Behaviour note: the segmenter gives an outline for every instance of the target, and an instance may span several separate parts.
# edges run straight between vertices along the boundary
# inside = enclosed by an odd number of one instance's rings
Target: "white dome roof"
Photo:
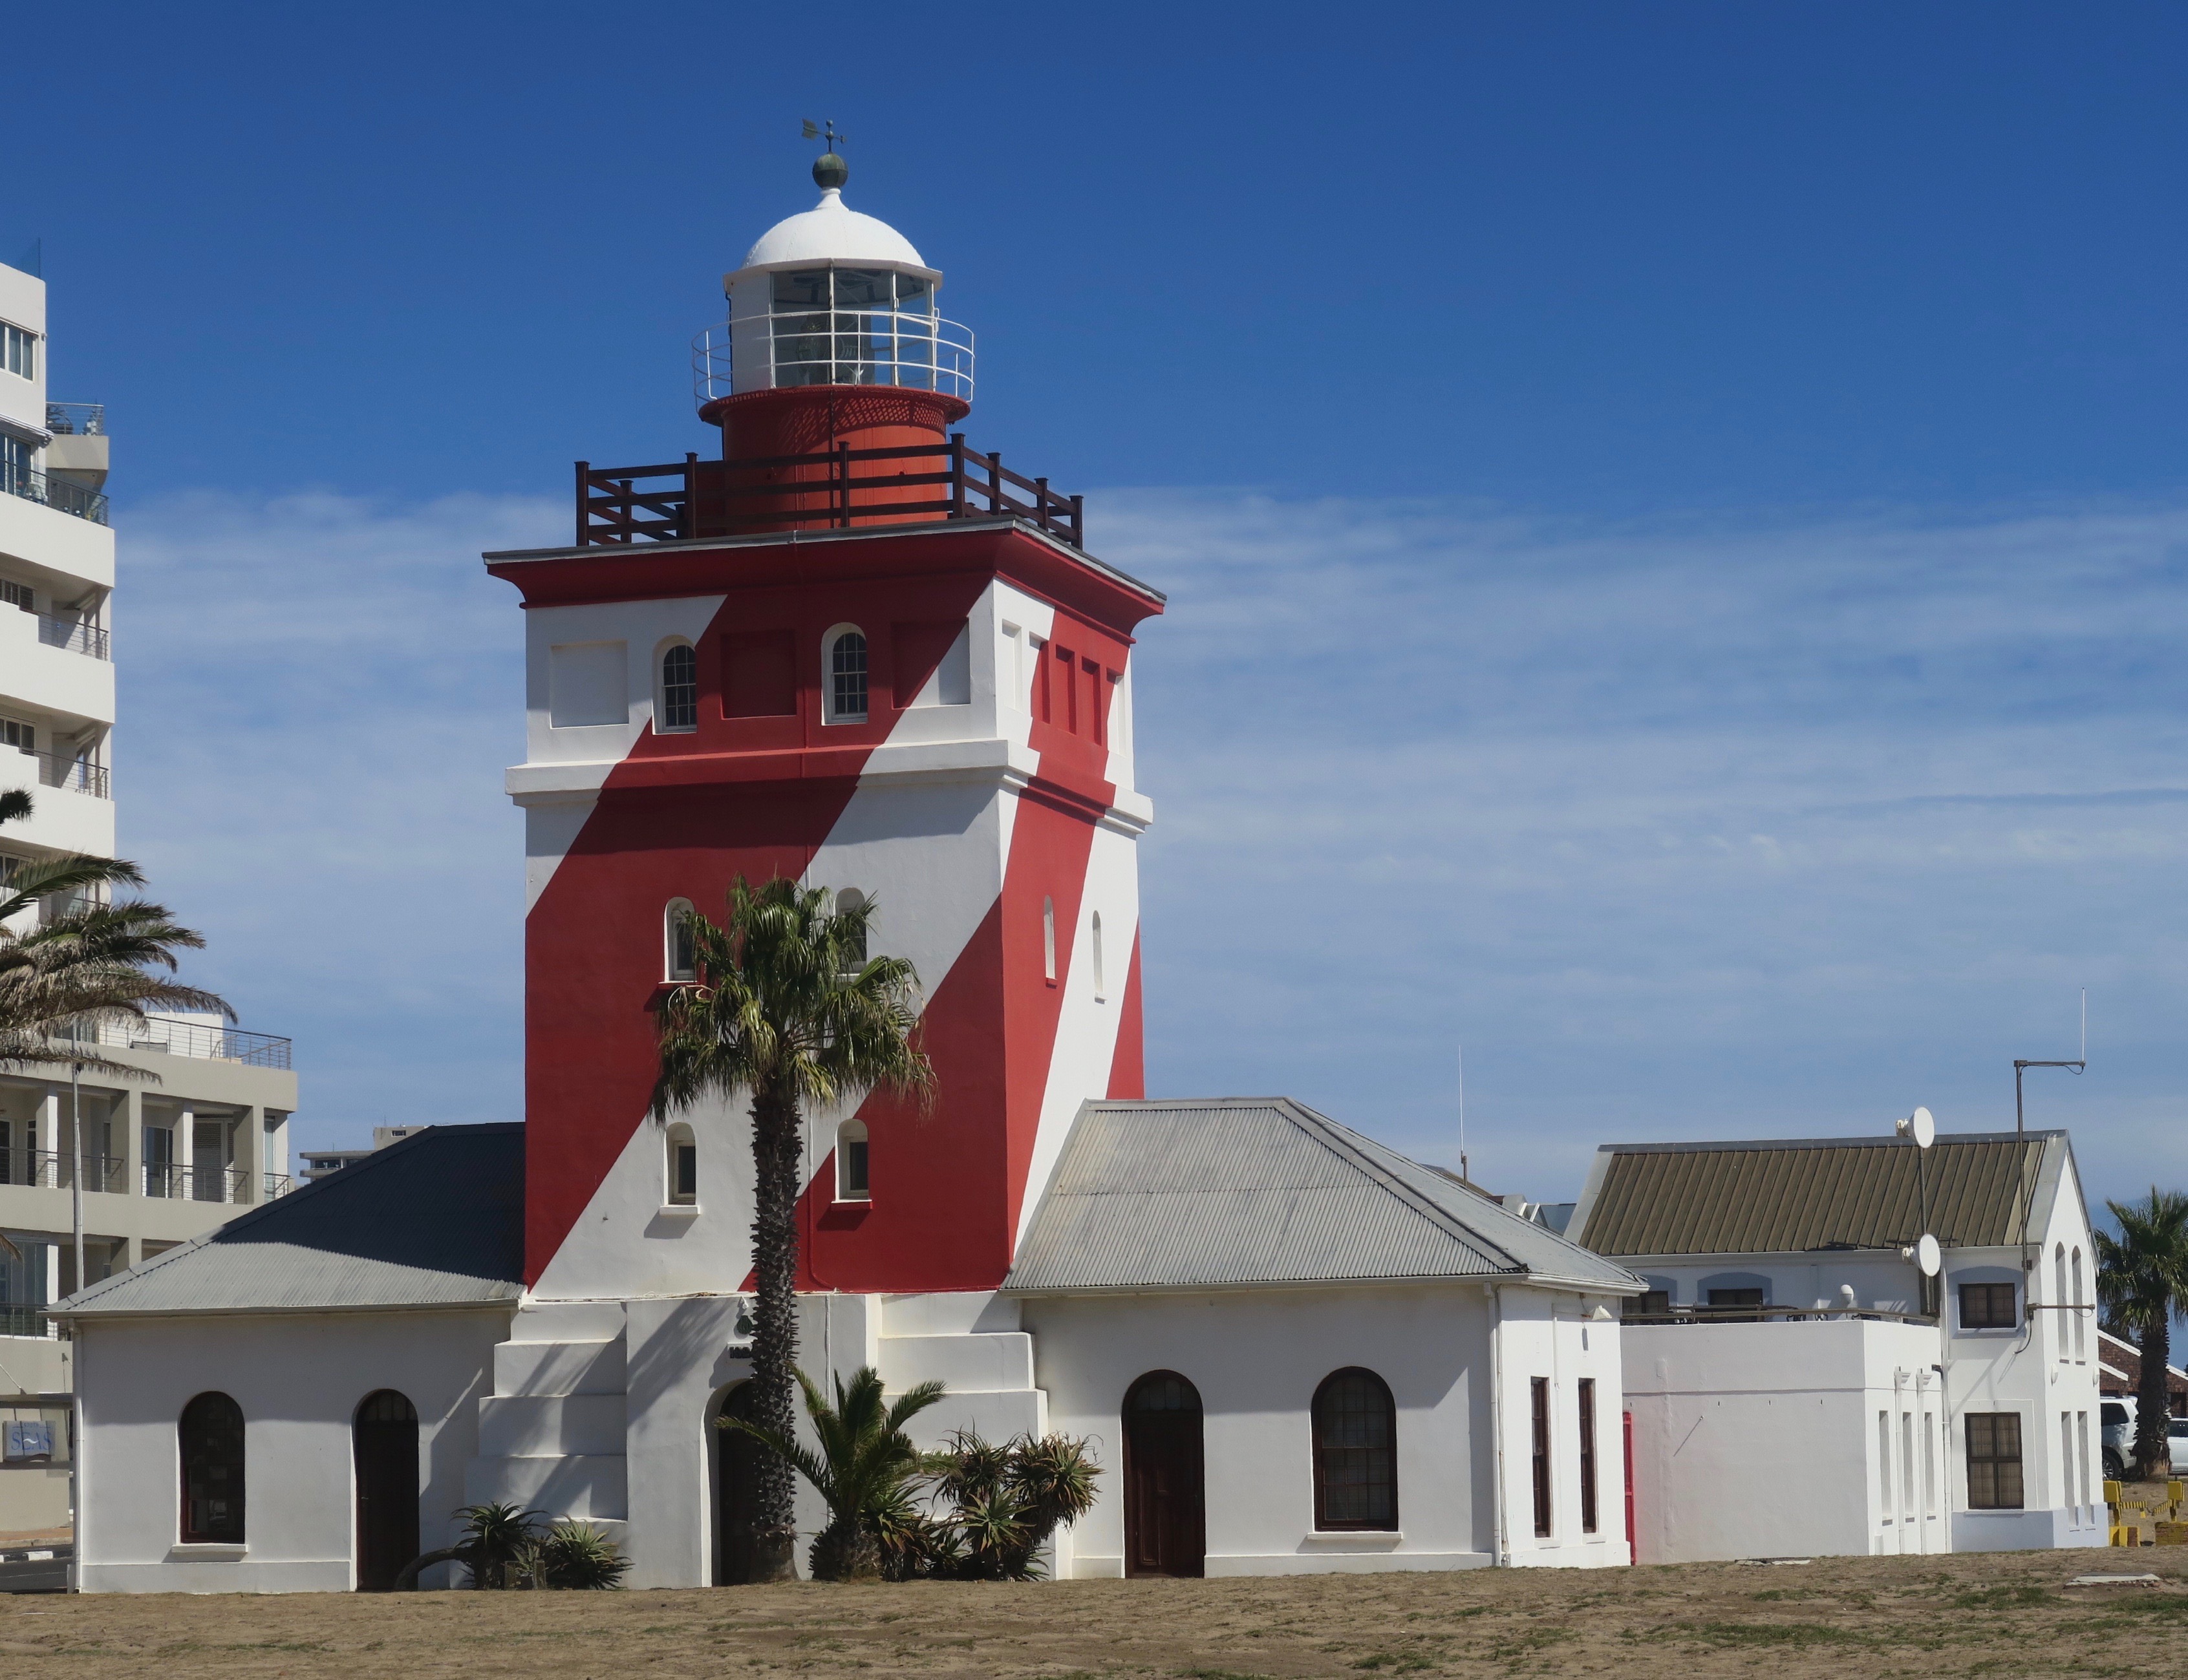
[[[933,276],[911,244],[887,223],[846,207],[839,189],[826,189],[815,208],[780,221],[758,240],[744,257],[741,270],[828,262],[854,264],[871,263],[912,268]]]

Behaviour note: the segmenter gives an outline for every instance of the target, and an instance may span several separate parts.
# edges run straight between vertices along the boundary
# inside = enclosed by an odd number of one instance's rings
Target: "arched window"
[[[854,627],[844,627],[832,633],[827,640],[825,672],[826,721],[832,724],[863,723],[868,719],[868,643],[862,633]]]
[[[2063,1243],[2055,1245],[2055,1303],[2063,1308],[2072,1299],[2067,1294],[2067,1266],[2066,1250]],[[2059,1333],[2058,1359],[2063,1363],[2069,1359],[2069,1327],[2063,1321],[2058,1325]]]
[[[670,900],[663,913],[663,958],[665,979],[674,983],[696,980],[696,942],[689,919],[695,912],[691,901],[680,898]]]
[[[2072,1327],[2073,1356],[2078,1361],[2086,1360],[2086,1313],[2083,1311],[2084,1283],[2082,1250],[2077,1246],[2071,1253],[2072,1293],[2068,1299]]]
[[[836,1153],[837,1187],[836,1199],[840,1202],[864,1202],[871,1200],[868,1132],[865,1124],[854,1119],[838,1127]]]
[[[689,732],[696,730],[697,719],[697,683],[696,654],[691,645],[680,643],[668,647],[661,656],[656,719],[657,732]]]
[[[1091,916],[1090,954],[1095,1000],[1101,1002],[1106,1000],[1105,971],[1102,920],[1097,910]]]
[[[690,1125],[680,1122],[668,1125],[666,1134],[666,1204],[672,1206],[696,1206],[697,1202],[697,1151],[694,1135]]]
[[[1326,1377],[1313,1397],[1312,1420],[1316,1528],[1322,1531],[1395,1531],[1398,1528],[1395,1406],[1388,1386],[1373,1372],[1353,1367]]]
[[[859,888],[846,888],[837,894],[836,906],[837,915],[846,915],[866,907],[867,898]],[[853,963],[862,967],[868,958],[867,930],[861,927],[848,942],[847,956]]]
[[[1052,984],[1057,977],[1055,917],[1052,897],[1045,897],[1042,902],[1045,978]]]
[[[180,1538],[185,1543],[244,1544],[245,1533],[245,1435],[243,1414],[236,1401],[224,1393],[211,1391],[195,1395],[182,1411],[178,1429],[182,1479]]]

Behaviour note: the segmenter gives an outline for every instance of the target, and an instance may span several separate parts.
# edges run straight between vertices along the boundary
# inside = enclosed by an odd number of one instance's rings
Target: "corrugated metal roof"
[[[1619,1256],[1806,1252],[1839,1247],[1886,1249],[1914,1242],[1924,1231],[1921,1204],[1926,1193],[1927,1229],[1943,1243],[1999,1247],[2022,1242],[2024,1198],[2040,1185],[2047,1150],[2066,1147],[2063,1132],[1942,1136],[1926,1153],[1898,1137],[1604,1146],[1589,1198],[1568,1233],[1599,1253]]]
[[[1621,1294],[1643,1287],[1627,1271],[1288,1098],[1159,1102],[1088,1102],[1080,1110],[1004,1288],[1026,1294],[1298,1283],[1533,1276]]]
[[[516,1124],[431,1127],[234,1220],[219,1229],[78,1293],[52,1310],[70,1317],[514,1303],[522,1292],[524,1128]]]

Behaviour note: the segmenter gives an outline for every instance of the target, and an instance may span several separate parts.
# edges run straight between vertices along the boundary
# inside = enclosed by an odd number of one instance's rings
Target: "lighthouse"
[[[922,980],[921,1042],[938,1080],[931,1108],[876,1097],[803,1115],[798,1309],[800,1367],[822,1384],[871,1367],[891,1393],[945,1385],[911,1427],[916,1444],[1064,1435],[1099,1469],[1092,1507],[1046,1548],[1054,1577],[1618,1564],[1632,1555],[1609,1491],[1622,1485],[1618,1303],[1643,1280],[1454,1180],[1289,1099],[1145,1097],[1136,844],[1153,817],[1133,768],[1135,638],[1164,597],[1091,551],[1081,501],[973,443],[975,335],[943,314],[944,276],[907,238],[845,203],[848,170],[832,150],[814,171],[820,200],[766,231],[725,273],[726,313],[693,341],[695,448],[676,460],[575,469],[569,542],[485,557],[525,609],[527,751],[506,786],[526,816],[525,1122],[437,1125],[72,1299],[85,1471],[78,1476],[80,1582],[87,1591],[383,1589],[420,1551],[448,1545],[461,1508],[497,1502],[589,1524],[628,1553],[631,1585],[697,1587],[749,1578],[751,1441],[717,1426],[749,1401],[754,1200],[749,1112],[741,1100],[654,1119],[658,1003],[693,974],[687,912],[721,917],[730,882],[785,877],[871,907],[870,950],[908,959]],[[193,1543],[180,1492],[249,1480],[250,1504],[223,1544]],[[810,1536],[828,1514],[802,1490],[795,1520]]]
[[[1086,552],[1080,502],[970,446],[959,429],[974,400],[974,335],[939,313],[944,277],[902,234],[846,205],[844,161],[832,152],[815,166],[819,202],[768,229],[725,279],[728,317],[694,341],[696,414],[719,439],[678,463],[578,469],[574,541],[566,548],[489,556],[491,572],[522,591],[527,640],[528,752],[507,783],[527,820],[526,1280],[540,1302],[734,1293],[750,1273],[751,1166],[744,1116],[726,1108],[664,1127],[647,1113],[657,1065],[653,1006],[680,970],[676,918],[688,908],[719,916],[730,881],[785,876],[874,905],[873,947],[912,961],[926,995],[921,1039],[939,1081],[931,1113],[874,1097],[853,1111],[809,1114],[800,1233],[805,1288],[837,1294],[991,1291],[1082,1102],[1143,1094],[1136,844],[1153,815],[1133,777],[1131,665],[1136,627],[1163,607],[1160,594]]]

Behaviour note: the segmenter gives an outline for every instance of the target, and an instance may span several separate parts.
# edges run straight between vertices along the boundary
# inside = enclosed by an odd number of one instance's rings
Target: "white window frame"
[[[697,732],[698,693],[696,646],[686,639],[676,638],[665,641],[656,651],[654,662],[654,729],[657,735],[693,733]],[[691,689],[691,721],[685,724],[668,722],[668,699],[667,692],[666,664],[671,653],[680,648],[691,651],[693,662]]]
[[[869,1130],[863,1122],[854,1118],[845,1121],[837,1127],[835,1152],[836,1169],[836,1201],[840,1204],[867,1204],[872,1201],[871,1142]],[[849,1172],[850,1147],[853,1143],[861,1147],[860,1160],[865,1183],[853,1187]]]
[[[664,1183],[663,1207],[696,1213],[698,1208],[697,1176],[697,1147],[694,1130],[687,1122],[677,1121],[667,1126],[664,1136]],[[691,1150],[692,1159],[692,1184],[689,1192],[680,1188],[678,1170],[680,1150]]]
[[[696,980],[696,959],[688,972],[680,971],[678,943],[680,935],[679,915],[696,913],[690,899],[679,897],[670,900],[664,908],[663,915],[663,973],[665,981],[672,984],[693,982]]]
[[[820,669],[823,724],[830,725],[866,724],[871,718],[873,679],[872,641],[858,624],[845,623],[832,626],[822,638]],[[845,636],[854,634],[860,636],[866,651],[865,685],[866,706],[856,713],[840,710],[837,701],[835,662],[837,646]]]

